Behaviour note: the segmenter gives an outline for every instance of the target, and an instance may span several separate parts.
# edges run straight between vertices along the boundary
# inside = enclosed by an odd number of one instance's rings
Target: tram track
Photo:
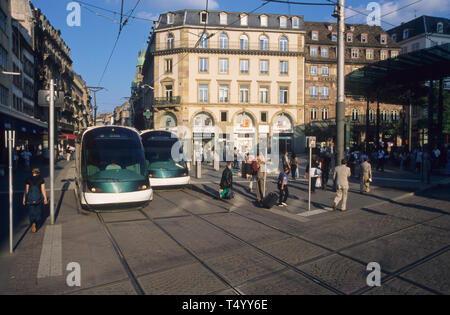
[[[443,214],[421,222],[416,222],[409,226],[365,240],[348,245],[338,249],[332,249],[310,240],[288,232],[250,217],[237,212],[238,211],[233,211],[232,213],[254,222],[258,223],[264,226],[285,234],[297,239],[318,247],[328,251],[327,253],[318,256],[291,267],[294,268],[303,266],[333,255],[337,255],[351,260],[364,266],[368,263],[342,253],[342,252],[367,243],[404,231],[423,225],[428,227],[427,223],[450,214]],[[383,283],[391,280],[395,278],[402,278],[401,275],[406,272],[425,263],[430,260],[450,250],[450,246],[446,246],[430,254],[423,258],[416,261],[393,272],[382,271],[387,275],[383,279]],[[443,294],[435,290],[407,279],[406,280],[412,284],[416,285],[435,294]],[[355,291],[350,294],[363,294],[373,289],[373,287],[366,287]],[[193,196],[184,190],[182,191],[191,196]],[[199,197],[207,202],[206,198],[201,197]],[[215,226],[207,220],[202,218],[205,221]],[[396,215],[392,217],[399,218]],[[250,244],[252,247],[256,247],[254,245]],[[221,227],[217,227],[224,231]],[[194,215],[198,217],[198,215],[192,214]]]
[[[366,263],[343,253],[343,251],[410,229],[421,225],[425,225],[430,221],[435,220],[447,214],[436,217],[387,233],[359,242],[354,243],[335,250],[292,233],[286,231],[233,210],[232,214],[239,216],[292,237],[323,249],[328,252],[295,265],[290,264],[265,251],[216,224],[213,223],[204,218],[214,214],[225,214],[230,213],[226,206],[215,205],[227,211],[201,214],[197,214],[183,206],[178,205],[173,201],[163,195],[169,191],[156,191],[156,195],[162,199],[188,213],[188,215],[178,215],[167,217],[160,217],[152,218],[147,212],[142,209],[138,210],[146,219],[137,219],[123,220],[111,222],[105,222],[101,214],[96,212],[97,217],[113,247],[115,252],[124,268],[133,287],[137,294],[141,295],[145,293],[138,281],[119,245],[107,225],[113,223],[150,221],[168,237],[184,250],[236,294],[243,295],[244,293],[239,290],[240,286],[273,276],[281,273],[287,270],[291,270],[299,274],[326,289],[338,295],[345,295],[345,293],[322,280],[304,271],[298,268],[336,254],[365,266]],[[191,216],[201,220],[210,226],[247,246],[251,247],[261,254],[281,264],[285,267],[278,271],[256,277],[234,285],[217,272],[192,250],[173,237],[171,233],[162,226],[158,221],[168,219],[178,219]],[[383,284],[394,279],[399,279],[435,294],[442,294],[442,293],[403,277],[402,274],[425,263],[430,260],[450,250],[450,246],[447,246],[393,272],[382,271],[385,275],[382,279]],[[194,190],[191,191],[198,193],[196,195],[190,194],[186,189],[176,190],[192,197],[201,199],[206,202],[211,200]],[[349,294],[363,294],[368,292],[374,288],[371,287],[363,287]]]
[[[125,256],[121,250],[119,244],[118,244],[104,220],[101,214],[97,212],[96,215],[108,238],[124,269],[134,289],[138,295],[144,295],[145,293],[138,280],[136,276],[132,270]]]
[[[335,288],[323,281],[303,271],[298,269],[294,266],[284,261],[261,249],[256,246],[232,233],[213,223],[207,220],[200,215],[194,213],[186,208],[181,206],[183,210],[189,213],[193,216],[205,222],[209,225],[238,241],[245,245],[254,249],[261,254],[277,262],[282,265],[286,268],[291,270],[299,274],[317,284],[336,294],[341,295],[345,293]],[[172,201],[159,194],[157,194],[158,196],[172,204],[177,205]]]

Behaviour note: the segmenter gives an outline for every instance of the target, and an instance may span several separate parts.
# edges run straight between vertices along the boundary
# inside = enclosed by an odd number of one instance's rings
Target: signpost
[[[310,136],[312,137],[307,137],[307,141],[309,149],[309,160],[308,185],[308,211],[312,210],[311,209],[311,176],[314,174],[311,174],[311,170],[312,164],[311,165],[312,157],[312,148],[316,146],[316,137]]]
[[[15,144],[15,131],[7,130],[9,131],[5,131],[5,147],[8,148],[9,166],[9,236],[10,254],[14,253],[13,252],[13,151]]]

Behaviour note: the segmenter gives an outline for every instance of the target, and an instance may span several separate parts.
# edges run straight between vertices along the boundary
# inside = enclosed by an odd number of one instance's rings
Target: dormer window
[[[366,33],[362,33],[361,36],[361,42],[363,43],[367,43],[368,39],[368,35]]]
[[[174,22],[174,15],[172,13],[168,13],[167,16],[167,24],[173,24]]]
[[[444,23],[441,22],[437,23],[437,33],[443,33],[443,24]]]
[[[383,34],[384,35],[380,35],[380,43],[382,44],[386,44],[387,42],[387,35]]]
[[[350,26],[350,31],[353,32],[354,32],[355,28],[354,26]]]
[[[267,27],[268,25],[268,17],[265,15],[261,15],[260,18],[260,23],[261,27]]]
[[[287,18],[285,16],[281,16],[280,19],[280,27],[282,28],[286,28],[287,26]]]
[[[392,40],[395,42],[397,42],[397,34],[393,34],[392,36]]]
[[[200,15],[200,23],[205,24],[207,23],[208,17],[208,13],[206,12],[201,12]]]
[[[347,36],[347,42],[353,42],[353,33],[348,33]]]
[[[312,40],[319,40],[319,32],[317,31],[312,31]]]
[[[406,28],[403,32],[403,40],[407,39],[409,35],[409,30],[407,29]]]
[[[220,14],[220,24],[222,25],[226,25],[227,23],[227,14],[223,12],[221,13]]]
[[[331,40],[333,41],[337,41],[337,33],[335,32],[333,32],[331,36]]]
[[[293,17],[292,20],[292,28],[299,28],[299,19],[297,17]]]
[[[240,18],[240,22],[241,26],[247,26],[248,24],[248,15],[244,14],[241,14]]]

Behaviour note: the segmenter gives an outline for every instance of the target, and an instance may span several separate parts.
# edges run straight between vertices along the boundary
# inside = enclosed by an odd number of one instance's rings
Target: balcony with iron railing
[[[181,104],[181,97],[179,96],[175,96],[177,97],[157,97],[153,98],[153,105],[159,106],[170,105],[177,105]]]
[[[271,42],[264,45],[258,41],[259,42],[248,42],[244,44],[239,41],[229,41],[226,43],[221,43],[217,40],[213,40],[209,39],[207,44],[202,43],[197,40],[195,41],[181,41],[165,42],[155,47],[152,47],[151,52],[161,52],[173,50],[188,49],[192,49],[208,51],[212,50],[216,51],[219,50],[224,53],[229,52],[237,52],[242,53],[249,52],[256,53],[254,52],[265,53],[279,53],[283,54],[296,53],[294,54],[302,53],[303,49],[299,48],[298,44],[290,44],[284,45],[282,50],[279,42]]]

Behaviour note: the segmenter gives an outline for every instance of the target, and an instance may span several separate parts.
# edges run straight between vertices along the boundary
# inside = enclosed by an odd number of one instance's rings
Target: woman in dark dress
[[[37,230],[37,225],[41,222],[42,212],[42,202],[45,206],[48,203],[45,188],[45,183],[44,179],[40,175],[40,169],[36,168],[32,170],[32,176],[27,178],[26,182],[25,191],[23,197],[23,205],[28,207],[29,213],[29,218],[32,231],[34,234]]]

